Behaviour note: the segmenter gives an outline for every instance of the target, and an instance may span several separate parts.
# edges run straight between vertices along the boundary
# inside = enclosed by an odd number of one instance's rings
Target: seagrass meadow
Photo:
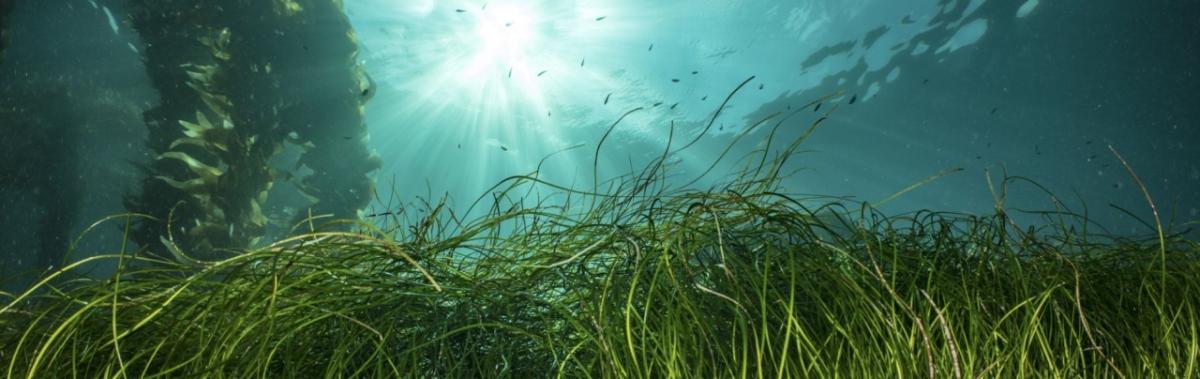
[[[1200,1],[1126,0],[0,0],[0,378],[175,378],[998,379],[1017,378],[1200,379],[1200,108],[1195,105],[1200,89]]]
[[[531,174],[512,177],[494,186],[497,195],[481,202],[491,209],[478,219],[461,219],[434,200],[389,214],[383,223],[340,222],[314,218],[297,223],[291,237],[219,260],[201,261],[176,248],[166,257],[133,248],[86,258],[46,274],[26,293],[3,293],[0,311],[0,363],[7,377],[465,377],[537,377],[1002,378],[1007,377],[1196,378],[1200,370],[1200,244],[1160,224],[1147,239],[1102,234],[1081,212],[1065,208],[1039,213],[1039,226],[1017,224],[999,196],[993,214],[977,215],[928,211],[888,216],[866,205],[825,197],[792,195],[778,185],[786,159],[795,155],[803,137],[771,154],[761,149],[716,190],[686,190],[664,185],[670,151],[641,170],[588,190],[563,189],[571,198],[554,206],[529,197],[535,187],[555,186]],[[79,273],[84,264],[108,260],[119,267],[112,276],[94,278]],[[128,231],[141,214],[112,215],[92,227],[113,224]],[[999,194],[1022,177],[1005,177],[994,183]]]

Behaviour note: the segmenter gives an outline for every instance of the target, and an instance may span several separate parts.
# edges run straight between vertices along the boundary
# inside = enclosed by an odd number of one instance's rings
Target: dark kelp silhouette
[[[339,0],[311,0],[256,2],[232,1],[209,2],[129,0],[128,4],[133,25],[145,43],[144,56],[150,79],[160,95],[161,103],[144,114],[149,133],[148,146],[157,156],[139,194],[127,199],[129,210],[155,217],[140,220],[133,239],[141,245],[159,251],[176,249],[212,258],[221,249],[237,250],[255,245],[264,235],[268,221],[262,209],[273,186],[286,179],[310,199],[296,208],[340,218],[353,218],[368,203],[374,187],[368,174],[381,165],[366,147],[362,105],[375,89],[358,64],[356,38]],[[270,168],[269,161],[283,152],[286,144],[296,145],[303,151],[295,167],[308,169],[312,173],[302,177]],[[310,212],[295,215],[297,220]]]

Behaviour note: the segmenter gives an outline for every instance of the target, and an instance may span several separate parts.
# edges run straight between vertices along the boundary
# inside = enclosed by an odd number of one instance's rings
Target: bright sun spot
[[[492,68],[501,65],[522,72],[527,72],[528,52],[535,48],[537,38],[538,16],[531,8],[519,4],[507,3],[505,4],[493,4],[484,12],[475,12],[475,33],[479,41],[478,51],[472,60],[469,72],[470,76],[490,74]]]

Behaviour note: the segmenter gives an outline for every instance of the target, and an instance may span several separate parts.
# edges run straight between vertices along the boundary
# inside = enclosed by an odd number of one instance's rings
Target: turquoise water
[[[538,175],[547,181],[581,188],[637,170],[665,150],[674,124],[674,147],[698,137],[696,145],[674,155],[671,183],[686,184],[706,170],[741,131],[768,115],[799,110],[811,101],[825,97],[820,112],[803,111],[785,121],[780,139],[793,139],[824,112],[835,109],[792,164],[799,171],[784,184],[794,192],[833,195],[873,203],[937,173],[962,168],[882,206],[889,214],[924,209],[987,213],[995,204],[984,175],[997,179],[1004,173],[1030,178],[1058,196],[1057,201],[1035,186],[1019,183],[1009,188],[1008,205],[1032,211],[1066,205],[1121,235],[1147,233],[1150,213],[1142,192],[1112,151],[1117,150],[1138,174],[1168,222],[1198,219],[1200,108],[1196,106],[1200,61],[1200,10],[1194,2],[1165,1],[914,0],[788,1],[749,0],[655,1],[432,1],[350,0],[344,12],[356,35],[358,54],[345,60],[361,65],[370,84],[365,104],[366,148],[378,154],[383,167],[372,173],[381,196],[361,213],[387,212],[404,203],[447,195],[460,213],[504,177],[532,172],[547,155]],[[72,114],[65,129],[47,132],[25,118],[0,114],[1,154],[0,246],[8,275],[36,268],[28,252],[63,245],[96,219],[127,210],[122,200],[138,192],[145,174],[136,167],[155,160],[142,114],[162,101],[147,71],[147,46],[128,13],[134,0],[11,1],[0,81],[2,105],[39,114]],[[735,144],[727,160],[693,186],[709,189],[766,138],[765,127]],[[305,206],[294,193],[282,192],[263,205],[265,216],[285,222]],[[119,248],[121,235],[109,227],[84,239],[78,256]],[[280,87],[319,89],[331,80],[319,73],[298,72]],[[598,172],[591,171],[597,143],[614,120],[639,107],[614,130],[599,153]],[[246,38],[296,42],[267,28]],[[50,240],[31,240],[51,218],[56,219]],[[280,168],[293,167],[294,150],[273,161]],[[67,93],[69,104],[38,94]],[[313,29],[338,34],[339,29],[319,22]],[[539,196],[554,199],[563,195],[547,187]],[[723,109],[721,102],[750,77]],[[320,115],[319,107],[294,111]],[[712,128],[700,135],[719,108]]]

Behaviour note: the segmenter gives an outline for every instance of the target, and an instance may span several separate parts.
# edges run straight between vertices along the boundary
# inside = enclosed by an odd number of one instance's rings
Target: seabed
[[[0,367],[8,377],[548,377],[995,378],[1018,377],[1198,377],[1200,361],[1200,245],[1156,222],[1149,238],[1108,236],[1070,208],[1042,213],[1043,225],[1019,225],[998,198],[994,214],[974,215],[925,211],[890,217],[868,205],[789,195],[779,186],[785,159],[795,153],[804,136],[773,155],[766,150],[717,190],[670,189],[665,183],[669,151],[642,170],[588,190],[559,188],[530,174],[499,182],[486,216],[462,220],[440,202],[429,202],[420,209],[396,210],[374,223],[309,219],[297,224],[290,238],[208,262],[179,249],[132,249],[83,259],[47,275],[25,293],[4,293],[0,303]],[[563,204],[534,203],[529,190],[550,186],[570,196]],[[80,274],[81,268],[103,260],[118,265],[115,275],[97,279]],[[106,221],[129,229],[137,215],[119,215]],[[998,189],[1021,179],[1005,178],[996,184]]]

